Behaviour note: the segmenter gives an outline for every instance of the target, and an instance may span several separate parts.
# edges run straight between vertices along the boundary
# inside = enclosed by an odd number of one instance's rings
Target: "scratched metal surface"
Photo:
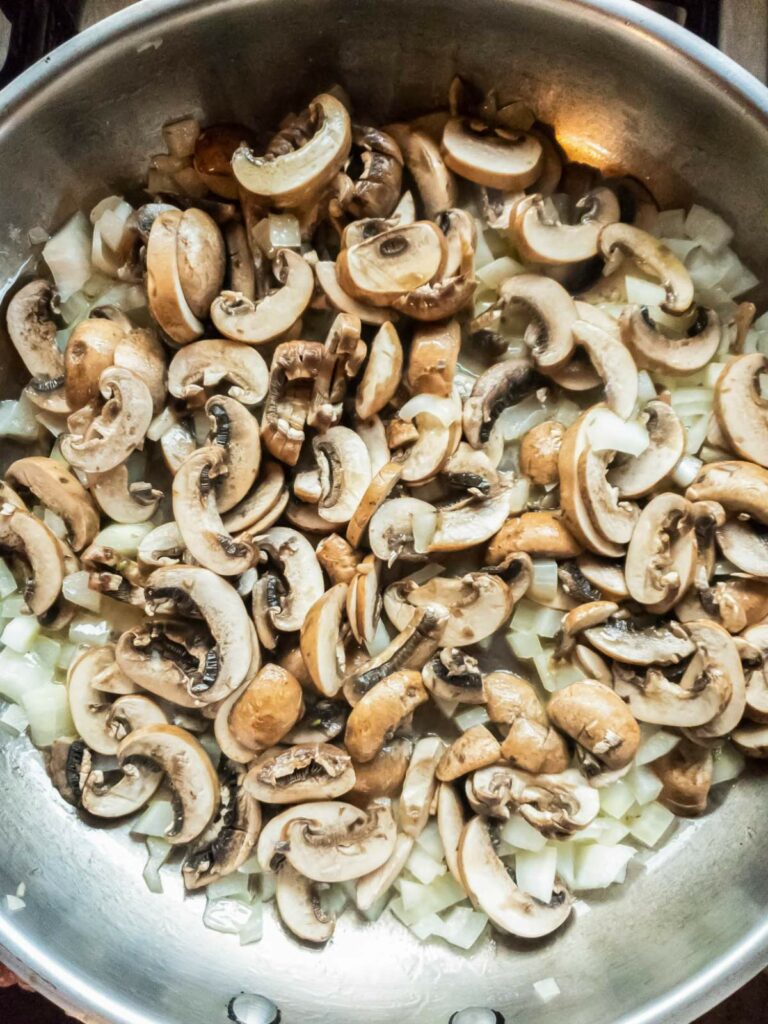
[[[645,176],[665,204],[697,195],[736,223],[739,248],[757,272],[768,278],[768,243],[763,196],[768,173],[767,93],[717,52],[622,0],[426,0],[417,4],[404,0],[147,0],[87,32],[0,96],[0,280],[11,281],[28,258],[26,233],[34,224],[54,225],[81,203],[139,178],[146,154],[157,149],[162,122],[189,113],[211,118],[269,118],[334,80],[344,82],[359,109],[380,118],[439,105],[456,70],[525,97],[555,129],[570,155]],[[744,779],[700,824],[684,827],[661,853],[633,869],[631,884],[600,899],[556,937],[527,947],[495,938],[467,957],[436,943],[422,945],[393,921],[367,925],[345,916],[327,950],[302,948],[268,915],[263,943],[241,948],[235,939],[202,928],[202,897],[183,898],[180,883],[167,880],[165,896],[151,895],[142,883],[143,847],[131,841],[124,827],[88,829],[56,795],[27,740],[0,738],[0,894],[27,884],[27,908],[16,915],[0,909],[0,955],[82,1020],[126,1024],[224,1024],[230,999],[242,991],[263,994],[279,1005],[283,1024],[446,1024],[454,1011],[470,1006],[491,1007],[516,1024],[655,1024],[690,1021],[768,963],[768,819],[761,779]],[[17,365],[0,338],[0,389],[13,394]],[[538,1002],[531,983],[555,976],[563,995],[547,1007]]]

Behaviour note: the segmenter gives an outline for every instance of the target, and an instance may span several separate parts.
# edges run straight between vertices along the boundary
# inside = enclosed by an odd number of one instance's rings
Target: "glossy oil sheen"
[[[0,280],[13,280],[29,256],[26,233],[34,225],[54,226],[78,206],[141,178],[147,155],[161,149],[160,126],[172,116],[257,119],[269,124],[334,80],[348,87],[358,112],[382,120],[439,106],[456,71],[507,96],[522,96],[551,124],[570,156],[641,176],[666,206],[698,198],[736,225],[738,249],[760,276],[768,278],[765,184],[768,179],[768,94],[758,83],[706,45],[632,4],[608,0],[226,0],[208,3],[144,1],[84,34],[23,77],[0,97]],[[489,1008],[513,1024],[654,1024],[690,1021],[768,963],[768,822],[765,781],[751,776],[726,795],[720,789],[711,813],[696,825],[683,825],[662,852],[630,870],[631,884],[587,900],[590,909],[551,939],[527,945],[496,936],[466,956],[437,941],[423,945],[392,919],[364,925],[347,913],[325,951],[300,947],[267,912],[263,942],[240,949],[236,938],[207,931],[201,923],[203,897],[183,898],[180,881],[164,871],[166,894],[149,894],[140,876],[146,851],[120,828],[87,828],[50,787],[39,756],[25,739],[0,740],[0,895],[26,882],[26,910],[11,915],[0,899],[0,956],[84,1021],[126,1024],[226,1024],[233,1006],[270,1007],[265,1001],[232,1002],[242,992],[273,1000],[284,1024],[443,1024],[464,1008]],[[18,391],[18,362],[4,346],[0,355],[2,397]],[[554,976],[563,994],[551,1004],[541,1005],[531,984]]]

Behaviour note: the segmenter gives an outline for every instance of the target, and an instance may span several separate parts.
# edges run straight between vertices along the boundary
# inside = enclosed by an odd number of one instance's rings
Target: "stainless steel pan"
[[[381,119],[440,105],[455,71],[526,97],[572,156],[644,177],[665,205],[697,197],[724,214],[737,228],[738,245],[757,273],[768,279],[765,183],[768,179],[768,91],[726,58],[676,27],[623,0],[147,0],[82,35],[24,75],[0,98],[0,276],[9,282],[28,258],[27,231],[36,224],[54,225],[84,201],[139,179],[148,153],[158,149],[160,125],[172,115],[274,120],[275,115],[335,79],[347,85],[359,110]],[[348,914],[327,950],[300,948],[269,918],[262,944],[240,948],[235,938],[208,932],[201,924],[201,897],[183,899],[180,882],[163,896],[150,895],[141,880],[143,850],[120,829],[87,828],[50,788],[38,755],[24,739],[0,742],[0,895],[27,883],[26,909],[14,915],[0,909],[0,957],[82,1020],[135,1024],[225,1024],[232,998],[242,992],[264,995],[280,1008],[283,1024],[446,1024],[453,1013],[467,1007],[489,1007],[503,1016],[475,1015],[470,1024],[502,1019],[517,1024],[651,1024],[689,1022],[768,963],[768,825],[764,779],[745,779],[700,823],[686,827],[622,889],[588,901],[592,909],[551,940],[526,947],[496,938],[466,958],[438,943],[423,946],[393,922],[362,926]],[[18,365],[7,344],[2,347],[0,384],[7,395],[18,388]],[[531,983],[555,976],[563,995],[544,1007]],[[250,1024],[269,1021],[270,1013],[246,1015],[241,1001],[231,1013]]]

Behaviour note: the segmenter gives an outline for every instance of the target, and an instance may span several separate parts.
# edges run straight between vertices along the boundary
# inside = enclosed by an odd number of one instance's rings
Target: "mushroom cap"
[[[79,782],[80,805],[89,813],[97,817],[113,819],[133,814],[147,804],[157,791],[163,779],[163,773],[159,766],[148,762],[124,764],[116,780],[113,773],[95,769],[86,768],[86,760],[90,765],[90,755],[84,760]]]
[[[489,368],[475,380],[470,397],[465,403],[463,413],[463,425],[465,436],[474,449],[478,449],[488,441],[495,423],[505,408],[516,404],[541,383],[530,359],[521,356],[502,360]]]
[[[572,356],[574,349],[573,327],[579,316],[574,300],[558,282],[546,277],[526,273],[513,276],[501,284],[499,305],[503,312],[513,308],[522,308],[531,318],[525,333],[525,340],[531,350],[537,366],[544,372],[558,369],[566,364]]]
[[[436,777],[442,782],[450,782],[468,773],[495,763],[501,758],[500,744],[493,734],[484,725],[476,725],[463,732],[443,754],[437,766]]]
[[[548,420],[535,426],[525,433],[521,440],[519,457],[521,472],[535,484],[544,486],[557,483],[559,479],[558,458],[562,440],[566,427],[556,420]]]
[[[393,736],[404,721],[420,705],[426,702],[428,698],[420,673],[414,670],[400,670],[388,676],[371,688],[353,708],[347,721],[345,736],[345,746],[355,760],[364,763],[372,760]]]
[[[308,800],[332,800],[350,790],[355,783],[355,774],[350,755],[338,747],[324,743],[299,745],[283,749],[268,750],[253,761],[246,776],[244,784],[246,791],[256,799],[269,804],[288,804],[301,803]]]
[[[498,565],[511,554],[522,552],[538,558],[570,559],[580,554],[584,549],[568,529],[563,519],[558,513],[547,510],[540,510],[521,514],[508,519],[497,534],[490,541],[484,557],[485,563],[491,565]]]
[[[556,883],[550,903],[546,904],[523,892],[514,882],[495,850],[487,823],[482,816],[474,816],[463,829],[458,852],[458,865],[466,889],[474,906],[485,912],[499,930],[525,938],[539,938],[549,934],[564,924],[570,914],[572,901],[562,884]]]
[[[708,796],[712,781],[713,767],[712,751],[683,739],[675,748],[652,763],[651,767],[664,786],[658,798],[659,802],[679,816],[690,817],[698,816],[706,810]]]
[[[625,223],[613,223],[602,227],[599,241],[601,254],[606,258],[605,275],[611,273],[625,256],[631,256],[642,270],[657,278],[667,294],[661,309],[668,313],[683,314],[690,308],[694,298],[694,287],[690,274],[682,262],[658,239],[639,228]]]
[[[226,394],[246,405],[256,405],[261,403],[267,394],[269,371],[263,358],[258,351],[248,345],[224,339],[206,339],[191,343],[175,352],[168,369],[168,390],[174,397],[189,401],[204,393],[205,388],[217,388],[225,381],[229,386]]]
[[[339,281],[336,263],[332,261],[319,261],[313,266],[318,286],[324,297],[327,305],[336,310],[356,316],[365,324],[382,325],[397,318],[398,314],[392,311],[359,301],[345,291]]]
[[[458,117],[451,117],[446,124],[442,136],[441,150],[448,167],[461,176],[480,185],[504,191],[522,190],[535,182],[540,172],[543,158],[541,141],[526,132],[511,132],[505,129],[493,129],[481,123]]]
[[[443,323],[419,326],[415,329],[411,343],[407,369],[404,381],[411,394],[433,394],[443,398],[451,395],[458,356],[461,345],[461,329],[456,319]]]
[[[102,317],[89,317],[76,325],[69,337],[64,354],[65,394],[70,408],[76,410],[99,398],[99,383],[102,372],[114,364],[115,351],[127,334],[123,325]]]
[[[686,498],[692,502],[711,500],[719,503],[727,511],[746,514],[761,523],[768,524],[768,470],[748,462],[740,461],[721,461],[705,464],[701,469],[696,479],[687,489]]]
[[[174,822],[165,834],[166,841],[173,845],[188,843],[204,832],[214,818],[219,806],[220,790],[218,778],[208,755],[199,742],[188,732],[174,725],[146,725],[130,733],[119,745],[117,755],[121,767],[131,764],[155,766],[165,777],[165,781],[171,791],[174,808]]]
[[[569,735],[610,770],[623,768],[632,761],[637,751],[640,740],[640,730],[636,720],[621,698],[603,683],[588,679],[573,684],[557,692],[550,700],[547,711],[554,725]]]
[[[38,279],[27,283],[13,295],[8,305],[6,320],[8,334],[29,373],[34,377],[49,380],[57,380],[64,375],[64,359],[56,343],[57,325],[53,318],[54,289],[49,281]]]
[[[51,530],[33,514],[10,504],[5,504],[0,507],[0,548],[22,555],[29,566],[31,575],[27,578],[23,590],[24,600],[34,614],[40,616],[53,607],[61,592],[65,569],[62,544]]]
[[[499,531],[509,513],[511,493],[508,486],[500,486],[496,494],[480,501],[467,503],[461,502],[454,508],[448,507],[437,510],[436,525],[434,534],[428,548],[428,552],[445,551],[459,551],[482,544]]]
[[[352,133],[349,115],[343,103],[335,95],[323,93],[315,97],[307,110],[314,132],[304,143],[275,155],[256,157],[247,143],[241,143],[232,156],[232,171],[239,184],[248,192],[280,207],[299,207],[331,181],[346,161],[351,145]]]
[[[74,551],[79,551],[92,541],[99,529],[99,518],[90,495],[65,464],[48,457],[31,456],[14,461],[6,471],[6,477],[11,483],[31,491],[43,504],[61,517],[65,521]]]
[[[723,431],[731,448],[740,456],[764,467],[768,466],[768,404],[761,396],[759,382],[760,375],[768,370],[768,362],[761,352],[738,356],[723,369],[715,385],[715,410],[719,424]]]
[[[192,207],[183,212],[177,230],[176,250],[179,278],[184,295],[193,314],[204,321],[208,316],[211,304],[220,291],[223,283],[225,271],[225,248],[223,236],[218,226],[211,216],[203,210]]]
[[[655,325],[646,307],[630,306],[623,310],[620,319],[621,339],[632,353],[637,366],[645,369],[659,371],[673,376],[691,374],[703,368],[716,354],[722,338],[722,326],[716,311],[700,307],[693,323],[681,338],[671,338],[662,333]]]
[[[251,681],[231,708],[229,715],[229,727],[237,742],[256,751],[275,745],[285,737],[301,717],[304,709],[302,688],[294,676],[284,668],[273,664],[265,664]]]
[[[446,240],[439,228],[432,221],[419,221],[412,224],[394,228],[341,251],[337,257],[336,266],[339,282],[353,297],[376,306],[387,306],[401,296],[431,282],[443,271],[447,253]]]
[[[636,504],[620,500],[617,489],[609,482],[607,474],[610,453],[596,452],[587,444],[583,450],[578,462],[578,482],[582,499],[595,527],[604,538],[610,542],[620,545],[628,544],[632,539],[641,512]]]

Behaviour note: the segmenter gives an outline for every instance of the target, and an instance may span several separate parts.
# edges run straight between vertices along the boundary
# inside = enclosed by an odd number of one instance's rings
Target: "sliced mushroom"
[[[195,843],[185,859],[182,870],[186,891],[193,891],[235,872],[253,854],[261,827],[261,806],[246,791],[242,783],[243,775],[227,770],[221,777],[221,804],[217,817]]]
[[[108,725],[110,703],[98,689],[96,682],[98,674],[113,663],[114,653],[109,649],[95,647],[85,649],[74,660],[67,671],[67,693],[70,711],[77,733],[90,749],[103,755],[115,755],[118,748],[118,741],[110,731]]]
[[[420,397],[419,412],[415,412],[411,421],[416,433],[414,440],[402,457],[401,472],[402,480],[412,486],[421,485],[433,479],[440,472],[455,449],[461,434],[460,417],[460,403],[457,397],[440,398],[426,394]],[[390,421],[390,425],[399,424],[399,419]],[[446,414],[444,404],[452,407]],[[408,408],[404,406],[400,416]]]
[[[485,691],[488,713],[492,722],[508,726],[508,731],[501,745],[501,756],[513,766],[535,774],[545,773],[553,774],[565,771],[570,761],[569,750],[563,738],[553,729],[534,689],[527,681],[507,671],[494,671],[485,678]]]
[[[763,760],[768,758],[768,726],[748,723],[743,723],[733,731],[731,738],[734,745],[741,753],[748,757]]]
[[[315,265],[314,270],[317,282],[324,298],[325,304],[338,311],[356,316],[365,324],[382,325],[396,318],[396,313],[358,301],[345,291],[339,281],[336,265],[333,261],[318,261]]]
[[[148,578],[145,590],[148,612],[153,613],[179,611],[187,615],[199,615],[204,621],[212,641],[208,646],[202,667],[189,673],[189,695],[200,698],[201,703],[212,703],[225,697],[241,684],[250,670],[254,653],[250,639],[252,634],[246,610],[236,590],[223,579],[205,568],[180,565],[156,569]]]
[[[426,702],[428,697],[419,672],[412,670],[400,670],[388,676],[368,690],[354,707],[348,719],[345,734],[345,746],[355,760],[364,763],[372,760],[393,736],[402,724],[418,706]]]
[[[355,786],[347,793],[347,799],[354,802],[359,801],[366,805],[371,798],[380,797],[393,797],[400,792],[407,771],[412,750],[412,741],[405,737],[399,737],[383,747],[371,761],[364,763],[354,763],[356,777]]]
[[[636,504],[620,500],[617,489],[607,479],[607,468],[611,453],[596,452],[589,446],[585,446],[578,463],[578,481],[582,499],[595,527],[607,541],[620,545],[628,544],[632,539],[641,511]]]
[[[53,608],[61,592],[65,569],[62,547],[54,533],[37,517],[11,504],[0,505],[0,549],[22,557],[30,569],[22,590],[24,600],[33,614],[41,616]]]
[[[177,250],[178,272],[182,290],[192,313],[201,320],[207,319],[213,300],[220,293],[225,271],[225,245],[220,229],[211,216],[203,210],[192,207],[183,212],[177,231]]]
[[[505,191],[522,190],[533,184],[539,175],[542,165],[543,153],[540,141],[526,132],[517,132],[498,127],[494,129],[478,121],[454,117],[447,122],[443,134],[441,147],[447,166],[463,177],[480,185]]]
[[[211,422],[211,432],[208,439],[209,444],[218,445],[226,451],[227,472],[222,477],[216,489],[216,504],[219,512],[227,512],[244,499],[250,490],[258,475],[261,459],[260,435],[258,421],[248,409],[235,399],[225,396],[216,396],[207,401],[205,408]]]
[[[660,612],[668,610],[686,591],[692,580],[696,555],[696,542],[693,526],[692,506],[687,500],[670,492],[655,496],[643,510],[637,522],[628,547],[625,565],[625,576],[629,593],[635,600]]]
[[[444,235],[432,221],[419,221],[412,224],[392,229],[340,252],[335,265],[341,286],[355,298],[375,306],[387,306],[404,294],[429,283],[440,274],[445,264],[447,248]]]
[[[318,561],[333,583],[351,583],[356,575],[357,568],[362,559],[362,554],[353,549],[351,545],[338,534],[330,534],[319,542],[316,549]]]
[[[552,279],[532,274],[519,274],[504,281],[500,289],[499,309],[503,318],[509,311],[523,310],[530,320],[525,332],[524,339],[529,348],[538,367],[544,372],[557,370],[569,361],[574,351],[573,327],[579,316],[574,300],[562,286]]]
[[[768,469],[744,461],[721,461],[704,465],[694,483],[689,486],[686,492],[686,497],[690,502],[709,501],[717,502],[727,511],[746,514],[761,523],[768,524]]]
[[[370,458],[366,446],[356,433],[347,427],[338,426],[313,439],[313,447],[319,468],[322,494],[317,508],[321,517],[332,523],[347,523],[359,505],[371,481]]]
[[[738,649],[733,639],[724,628],[708,621],[686,623],[686,628],[704,664],[705,673],[711,678],[720,676],[731,685],[730,696],[722,710],[705,724],[686,730],[686,735],[694,742],[705,746],[731,733],[742,719],[746,705],[746,684]]]
[[[254,751],[259,751],[279,743],[289,732],[301,717],[304,709],[302,688],[294,676],[282,667],[266,663],[249,683],[230,710],[228,721],[230,731],[239,744]]]
[[[485,553],[485,563],[491,565],[499,565],[512,554],[521,552],[539,558],[569,559],[581,554],[582,546],[568,529],[562,517],[552,511],[534,511],[508,519],[497,534],[491,540]]]
[[[319,799],[332,800],[351,789],[356,778],[349,754],[329,744],[308,744],[265,752],[250,765],[244,784],[247,792],[260,801],[270,804],[290,804]]]
[[[272,360],[268,392],[262,419],[262,438],[265,445],[274,457],[290,465],[295,465],[299,458],[304,439],[304,427],[309,410],[312,386],[325,357],[324,345],[316,342],[294,341],[284,342],[277,346]]]
[[[517,594],[498,576],[477,572],[458,577],[436,576],[420,586],[408,578],[391,585],[384,591],[384,608],[390,620],[399,631],[406,628],[413,614],[413,609],[431,604],[441,605],[448,609],[450,615],[442,637],[442,644],[446,646],[463,647],[480,641],[493,634],[508,620],[515,602],[524,593],[525,587],[519,587]]]
[[[719,424],[723,431],[731,448],[741,457],[764,466],[768,466],[768,405],[761,396],[759,381],[760,375],[768,370],[768,363],[761,353],[754,353],[737,357],[727,365],[718,378],[715,387],[715,410]]]
[[[381,562],[373,555],[367,555],[359,565],[347,596],[347,615],[353,635],[359,644],[368,644],[373,641],[381,615],[382,603],[380,593]]]
[[[348,382],[355,377],[366,356],[367,348],[361,337],[361,324],[359,318],[341,313],[335,317],[326,337],[323,354],[314,383],[311,401],[307,417],[308,424],[322,433],[341,421]]]
[[[8,335],[27,369],[34,379],[46,382],[54,382],[58,389],[64,382],[64,359],[56,343],[57,326],[53,316],[53,308],[56,298],[52,285],[46,280],[38,279],[27,284],[14,294],[9,303],[6,316]]]
[[[621,769],[631,762],[637,751],[640,740],[640,731],[636,720],[622,700],[610,688],[595,680],[588,679],[573,684],[557,692],[550,700],[547,711],[554,725],[566,733],[600,765],[612,770]]]
[[[714,769],[712,752],[683,739],[675,748],[652,763],[651,767],[664,786],[658,798],[660,803],[676,814],[684,817],[695,817],[705,812]]]
[[[184,624],[147,622],[145,625],[124,631],[116,644],[116,658],[118,669],[133,685],[181,707],[194,708],[203,706],[206,694],[192,695],[192,687],[198,685],[205,674],[209,643],[205,628],[201,624],[189,623]]]
[[[403,871],[413,849],[415,842],[413,838],[404,834],[398,834],[394,850],[388,860],[379,868],[369,874],[358,879],[355,894],[355,903],[358,909],[362,912],[369,910],[379,898],[385,895]]]
[[[209,826],[219,808],[220,790],[218,778],[208,755],[198,741],[185,730],[172,725],[148,725],[131,732],[119,745],[117,755],[121,768],[131,764],[151,766],[163,774],[171,793],[174,810],[174,822],[164,834],[166,841],[173,845],[187,843],[201,835]]]
[[[274,628],[283,632],[290,632],[300,629],[312,607],[324,591],[322,571],[312,546],[308,539],[294,529],[283,527],[274,527],[256,538],[262,553],[273,568],[263,577],[272,576],[267,601],[269,618]]]
[[[401,149],[407,168],[414,180],[427,218],[434,219],[441,213],[455,206],[457,198],[457,188],[455,179],[446,166],[436,142],[424,131],[410,128],[405,124],[389,125],[386,129],[396,140]]]
[[[374,474],[347,526],[346,535],[349,542],[353,547],[357,547],[363,539],[368,525],[377,511],[387,499],[401,478],[402,472],[402,463],[388,462]],[[387,557],[388,561],[390,545],[387,543],[388,552]]]
[[[248,192],[281,207],[301,206],[330,182],[342,167],[351,148],[352,132],[349,115],[343,103],[330,93],[317,95],[299,119],[306,127],[305,132],[274,139],[269,151],[262,157],[257,157],[246,143],[241,143],[232,156],[232,171],[239,184]]]
[[[429,818],[438,783],[436,779],[436,770],[446,748],[444,743],[438,736],[424,736],[415,744],[403,783],[399,804],[398,819],[403,832],[415,839],[421,834]]]
[[[622,565],[604,560],[590,554],[584,553],[576,561],[575,567],[591,587],[596,589],[598,593],[583,595],[589,600],[594,600],[602,597],[608,600],[621,601],[629,597]]]
[[[254,546],[248,538],[242,535],[237,538],[232,537],[224,527],[218,507],[216,485],[219,478],[228,475],[227,451],[215,443],[199,449],[187,458],[174,477],[172,491],[174,516],[185,545],[195,559],[205,567],[224,576],[238,575],[254,564],[256,557]]]
[[[65,392],[68,405],[74,411],[99,398],[99,382],[102,373],[114,364],[115,351],[126,336],[125,328],[112,320],[93,316],[82,321],[75,326],[68,340],[64,355]]]
[[[176,352],[170,363],[168,371],[168,390],[174,397],[188,401],[200,400],[206,389],[219,388],[224,381],[228,386],[227,394],[247,406],[260,404],[267,393],[269,374],[266,363],[260,353],[248,345],[228,340],[212,339],[194,342]]]
[[[263,464],[255,487],[242,501],[225,515],[222,521],[229,532],[235,534],[246,529],[259,532],[269,529],[282,513],[289,497],[285,484],[285,473],[280,463],[270,460]]]
[[[678,622],[667,622],[654,626],[643,626],[631,619],[617,616],[600,625],[585,630],[585,637],[600,653],[621,663],[642,665],[659,664],[676,664],[694,652],[695,648],[687,633]]]
[[[154,568],[169,564],[176,564],[183,560],[184,548],[183,540],[175,523],[167,523],[154,529],[143,537],[138,546],[137,557],[142,568]]]
[[[371,343],[369,358],[355,395],[355,410],[360,419],[366,419],[380,412],[393,398],[400,383],[403,364],[402,346],[396,329],[391,322],[384,322]]]
[[[344,680],[345,695],[352,705],[379,682],[400,669],[413,669],[420,670],[441,644],[449,615],[446,609],[438,605],[427,605],[416,609],[408,624],[387,646],[382,652],[351,671]]]
[[[576,343],[586,350],[591,364],[597,372],[604,385],[606,405],[621,418],[627,419],[632,415],[637,399],[638,386],[637,368],[631,354],[622,342],[612,333],[584,320],[577,320],[572,326],[572,335]]]
[[[162,768],[154,762],[126,760],[118,771],[107,771],[92,768],[90,752],[85,747],[85,753],[81,753],[81,762],[78,779],[73,769],[68,772],[70,780],[77,783],[79,802],[83,809],[95,816],[109,819],[120,818],[137,812],[153,797],[163,780]]]
[[[285,862],[280,867],[277,873],[276,892],[276,901],[281,920],[286,927],[298,938],[314,944],[322,944],[331,938],[335,929],[335,916],[324,911],[315,884],[295,870],[289,863]]]
[[[32,456],[17,460],[10,465],[6,472],[7,480],[25,491],[29,491],[45,506],[64,519],[74,551],[79,551],[92,541],[99,528],[99,518],[88,492],[66,466],[51,458]]]
[[[99,507],[108,518],[118,523],[136,523],[145,522],[154,515],[163,496],[163,492],[155,489],[150,483],[143,481],[131,483],[128,468],[124,463],[107,472],[88,476],[89,488]]]
[[[711,586],[702,585],[695,591],[690,591],[682,601],[678,603],[675,610],[679,620],[686,623],[700,619],[710,619],[717,622],[730,633],[738,633],[746,627],[762,621],[768,614],[768,586],[765,581],[749,577],[745,579],[728,579]]]
[[[355,184],[352,197],[347,208],[356,217],[389,217],[399,201],[402,180],[403,156],[397,143],[390,135],[380,129],[366,126],[354,126],[352,132],[354,144],[359,150],[363,169]]]
[[[620,219],[619,201],[609,188],[601,187],[588,192],[575,203],[575,210],[579,218],[576,223],[563,223],[554,207],[550,210],[541,194],[535,194],[523,199],[516,209],[514,220],[514,233],[516,248],[523,258],[530,262],[548,264],[572,264],[587,260],[597,255],[599,234],[603,226],[614,223]]]
[[[422,677],[425,686],[435,698],[449,702],[459,702],[469,704],[485,704],[484,679],[476,659],[455,647],[444,647],[422,668]]]
[[[279,249],[273,262],[273,273],[282,286],[261,299],[251,300],[240,293],[225,291],[212,302],[210,313],[212,321],[221,334],[230,339],[251,345],[261,345],[279,338],[287,333],[308,307],[314,290],[314,276],[311,267],[302,256],[289,249]]]
[[[347,664],[341,639],[341,624],[347,598],[348,585],[342,582],[332,587],[315,601],[307,613],[301,626],[301,652],[312,680],[319,692],[328,697],[336,696],[342,685]]]
[[[621,339],[632,353],[637,366],[649,370],[659,371],[673,376],[691,374],[701,369],[714,358],[721,341],[722,329],[720,320],[716,311],[700,307],[693,322],[680,338],[671,338],[662,333],[655,325],[646,307],[625,307],[620,318]]]
[[[436,776],[441,782],[450,782],[468,773],[495,763],[501,759],[501,750],[499,742],[485,726],[478,725],[472,727],[457,738],[443,755],[437,767]]]
[[[440,838],[442,843],[446,862],[453,878],[463,889],[464,885],[459,864],[458,851],[463,830],[466,824],[466,818],[462,801],[454,786],[449,783],[440,783],[437,793],[437,820]]]
[[[632,258],[642,270],[657,278],[667,294],[661,309],[670,314],[681,314],[686,312],[694,300],[694,287],[689,272],[681,261],[658,239],[637,227],[622,223],[613,223],[602,228],[600,235],[600,250],[606,261],[604,275],[612,273],[627,256]]]
[[[408,560],[417,560],[421,557],[416,550],[417,543],[415,533],[419,528],[418,524],[425,519],[429,522],[436,522],[436,510],[429,503],[416,498],[392,498],[382,502],[370,518],[368,533],[368,543],[373,553],[386,564],[391,566],[399,557]],[[393,487],[395,482],[393,473],[390,478]]]
[[[148,725],[163,724],[167,722],[167,716],[157,703],[150,698],[140,693],[121,695],[109,706],[105,721],[107,731],[116,743],[136,729]]]
[[[562,423],[554,420],[548,420],[532,428],[523,436],[520,446],[520,471],[535,484],[545,486],[557,483],[559,479],[558,458],[563,436],[566,428]]]
[[[458,851],[458,865],[466,889],[474,906],[487,914],[496,926],[502,931],[525,938],[539,938],[549,934],[564,924],[571,912],[571,899],[563,886],[556,883],[550,902],[546,904],[523,892],[515,883],[495,850],[489,827],[483,817],[475,815],[464,828]]]
[[[622,498],[635,498],[648,494],[668,477],[683,456],[685,449],[685,431],[672,407],[665,402],[653,400],[645,406],[641,415],[649,435],[649,445],[639,456],[623,458],[614,462],[608,473],[608,481],[617,488]]]
[[[406,384],[412,394],[432,394],[442,397],[447,397],[451,395],[457,359],[461,342],[461,333],[459,325],[454,319],[446,323],[417,327],[412,340],[405,379]]]
[[[447,254],[445,266],[436,278],[394,299],[392,303],[393,308],[420,322],[433,322],[454,317],[471,302],[477,283],[474,270],[476,239],[476,229],[474,221],[466,211],[459,209],[452,209],[440,215],[439,224],[445,235]]]
[[[204,332],[204,326],[191,309],[184,292],[181,279],[178,255],[179,249],[179,236],[183,215],[179,210],[165,210],[156,216],[152,224],[147,245],[147,290],[150,312],[160,328],[176,343],[182,345],[197,340]]]
[[[151,395],[146,385],[132,371],[111,367],[102,373],[99,383],[100,392],[105,401],[99,412],[89,423],[84,433],[75,430],[60,436],[61,453],[70,465],[87,473],[102,473],[113,469],[122,462],[136,449],[142,447],[152,419],[153,409]]]
[[[740,652],[747,682],[745,715],[750,720],[759,724],[768,724],[768,680],[766,676],[766,659],[768,655],[768,627],[764,625],[757,625],[749,628],[742,633],[741,640],[751,649],[752,657],[745,660],[744,652]]]
[[[523,358],[512,358],[503,360],[484,372],[475,382],[470,397],[464,405],[463,416],[463,428],[468,441],[474,448],[479,449],[489,438],[495,422],[506,407],[515,405],[536,388],[540,381],[530,360]]]
[[[718,525],[716,532],[717,542],[725,558],[742,571],[763,579],[768,578],[768,538],[764,529],[750,520],[744,521],[738,517]]]
[[[437,510],[434,533],[428,547],[428,552],[443,551],[460,551],[483,543],[499,531],[509,512],[510,496],[509,489],[505,486],[501,486],[496,494],[488,498],[475,502],[462,502],[453,507],[442,508]]]

